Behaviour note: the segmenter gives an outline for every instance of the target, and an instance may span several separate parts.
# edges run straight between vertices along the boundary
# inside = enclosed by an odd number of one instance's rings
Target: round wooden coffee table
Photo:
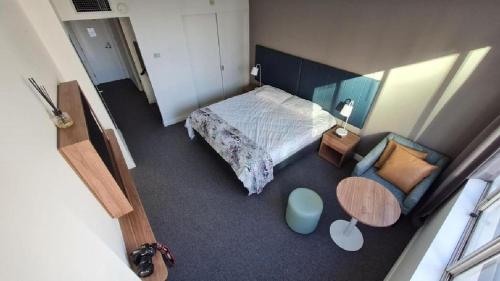
[[[350,221],[342,220],[337,220],[332,223],[330,227],[330,233],[331,237],[336,244],[343,249],[349,251],[357,251],[363,246],[363,237],[360,231],[355,224],[359,221],[369,226],[378,227],[385,227],[394,224],[400,216],[401,211],[399,203],[392,193],[380,184],[370,179],[359,177],[350,177],[343,180],[338,184],[336,193],[339,202],[343,209],[352,217]]]

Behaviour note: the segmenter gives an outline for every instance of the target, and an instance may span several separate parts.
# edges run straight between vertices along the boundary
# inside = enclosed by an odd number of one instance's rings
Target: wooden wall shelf
[[[71,127],[57,130],[58,134],[58,149],[62,155],[84,182],[111,217],[116,218],[120,217],[134,210],[111,173],[94,147],[91,141],[83,107],[81,91],[76,80],[58,84],[58,106],[63,112],[67,112],[72,118],[74,123]]]
[[[143,207],[133,179],[129,171],[113,129],[107,129],[102,132],[105,145],[111,161],[114,178],[91,142],[85,116],[80,89],[76,80],[71,82],[61,83],[58,87],[58,105],[61,110],[68,113],[73,119],[74,123],[72,127],[64,129],[58,129],[58,149],[63,156],[88,187],[102,205],[113,218],[118,217],[127,252],[129,253],[145,243],[152,243],[156,240]],[[158,251],[153,260],[155,269],[152,275],[141,280],[147,281],[165,281],[168,276],[168,271],[161,255]]]
[[[157,242],[142,204],[133,179],[128,169],[124,158],[117,141],[114,131],[109,129],[104,131],[108,141],[110,151],[114,160],[114,169],[121,179],[121,185],[128,199],[134,208],[133,212],[119,218],[120,228],[121,226],[127,252],[129,253],[145,243]],[[158,251],[153,259],[155,269],[153,275],[142,279],[146,281],[165,281],[168,276],[168,270],[160,253]]]

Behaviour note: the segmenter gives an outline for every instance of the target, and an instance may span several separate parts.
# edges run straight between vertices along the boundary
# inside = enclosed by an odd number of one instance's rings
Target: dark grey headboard
[[[349,123],[359,128],[363,127],[376,95],[377,94],[380,81],[351,72],[308,60],[259,45],[256,45],[255,63],[261,65],[262,83],[276,87],[303,98],[314,102],[320,105],[325,110],[337,117],[343,119],[336,108],[347,99],[354,100],[354,111],[349,119]]]

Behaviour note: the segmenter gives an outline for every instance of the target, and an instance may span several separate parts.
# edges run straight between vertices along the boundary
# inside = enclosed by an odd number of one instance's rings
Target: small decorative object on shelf
[[[65,112],[63,112],[58,108],[57,108],[43,85],[41,86],[34,80],[31,76],[28,80],[34,88],[50,106],[52,110],[53,116],[51,116],[51,119],[57,128],[67,128],[72,126],[73,125],[73,121],[69,114]]]

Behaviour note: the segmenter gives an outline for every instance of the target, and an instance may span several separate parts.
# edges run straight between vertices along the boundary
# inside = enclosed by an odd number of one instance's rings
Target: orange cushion
[[[392,153],[396,147],[397,146],[401,147],[402,148],[411,154],[415,156],[420,159],[424,159],[428,156],[426,152],[419,151],[400,144],[396,142],[393,140],[389,140],[388,145],[387,143],[386,147],[383,152],[374,166],[377,168],[381,168]]]
[[[437,167],[428,163],[425,161],[418,158],[399,146],[396,147],[380,170],[377,172],[381,177],[395,185],[405,193],[407,194],[419,183],[426,177],[430,175]]]

